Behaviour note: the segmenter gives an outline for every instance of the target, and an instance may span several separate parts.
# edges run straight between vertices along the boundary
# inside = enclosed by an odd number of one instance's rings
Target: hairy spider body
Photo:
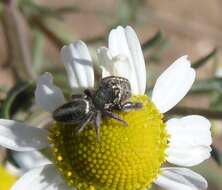
[[[101,108],[109,110],[115,109],[119,109],[121,106],[123,102],[124,102],[131,97],[131,89],[129,81],[125,78],[119,77],[115,77],[111,76],[109,77],[103,78],[99,86],[99,89],[96,91],[95,96],[93,99],[94,104]]]
[[[97,138],[99,138],[99,133],[101,118],[106,117],[112,118],[117,120],[127,126],[127,123],[117,115],[112,112],[113,110],[128,111],[132,109],[138,109],[142,107],[142,103],[133,103],[127,100],[131,97],[131,89],[129,81],[126,78],[114,76],[110,76],[102,79],[97,90],[92,90],[86,89],[83,94],[73,95],[71,100],[58,108],[53,112],[53,117],[56,121],[68,124],[79,124],[78,132],[82,131],[88,123],[94,123],[97,135]]]

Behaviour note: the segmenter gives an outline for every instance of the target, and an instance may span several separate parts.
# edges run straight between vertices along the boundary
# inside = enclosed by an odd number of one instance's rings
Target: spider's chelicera
[[[114,76],[110,76],[102,79],[99,85],[98,89],[86,89],[83,94],[72,95],[72,97],[70,101],[57,108],[53,113],[53,117],[56,121],[68,124],[75,124],[79,125],[78,132],[82,131],[88,123],[94,123],[95,129],[96,129],[97,137],[99,137],[100,125],[102,117],[109,117],[121,122],[125,125],[128,123],[125,121],[116,114],[111,111],[118,110],[127,112],[133,109],[139,109],[142,107],[142,103],[129,101],[132,95],[131,92],[131,87],[128,79],[121,77]]]

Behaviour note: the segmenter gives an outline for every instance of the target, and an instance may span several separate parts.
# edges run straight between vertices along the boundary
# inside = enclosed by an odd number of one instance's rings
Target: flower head
[[[49,147],[54,156],[54,164],[47,165],[32,170],[19,179],[12,189],[17,190],[26,189],[37,190],[62,189],[66,190],[70,189],[85,190],[89,189],[96,190],[142,190],[148,188],[155,183],[169,190],[181,189],[186,190],[202,190],[207,188],[207,182],[203,177],[187,168],[175,167],[162,167],[166,161],[176,165],[188,167],[196,165],[210,157],[211,143],[210,122],[204,117],[197,115],[192,115],[181,118],[176,118],[164,121],[163,114],[177,104],[186,94],[193,84],[195,77],[195,72],[186,56],[179,58],[158,78],[153,90],[151,98],[144,94],[146,87],[146,70],[143,56],[139,41],[133,29],[128,26],[124,28],[120,26],[110,32],[108,48],[102,47],[98,49],[97,54],[103,77],[114,75],[126,78],[130,81],[133,96],[131,100],[143,103],[143,109],[126,112],[115,112],[129,123],[128,127],[112,119],[103,119],[101,126],[100,140],[96,141],[96,135],[91,123],[79,134],[76,130],[76,125],[68,125],[55,122],[49,130],[33,128],[21,123],[9,120],[0,120],[0,145],[19,151],[29,151]],[[94,88],[94,74],[92,60],[87,47],[82,41],[78,41],[62,48],[61,55],[67,72],[70,85],[74,93],[81,93],[84,88]],[[37,104],[46,111],[51,113],[66,101],[61,90],[54,85],[51,74],[45,73],[39,78],[35,94]]]

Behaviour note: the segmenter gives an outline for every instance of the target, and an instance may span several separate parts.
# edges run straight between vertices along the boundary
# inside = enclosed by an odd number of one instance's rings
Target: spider
[[[77,124],[79,133],[83,130],[88,123],[94,123],[95,128],[96,130],[97,138],[99,138],[100,129],[100,125],[102,117],[107,117],[112,118],[122,123],[127,126],[127,122],[111,111],[118,110],[126,112],[130,111],[132,109],[138,109],[142,108],[142,103],[136,102],[134,103],[127,100],[132,96],[131,92],[131,88],[128,79],[121,77],[114,76],[110,76],[102,79],[99,85],[98,89],[85,89],[83,94],[72,95],[71,100],[59,107],[53,112],[53,116],[54,120],[67,124]]]

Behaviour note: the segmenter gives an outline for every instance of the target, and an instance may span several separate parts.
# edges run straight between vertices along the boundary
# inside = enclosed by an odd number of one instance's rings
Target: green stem
[[[16,0],[5,0],[4,3],[2,18],[4,31],[5,34],[8,47],[8,62],[11,65],[16,77],[19,79],[24,80],[31,79],[35,79],[36,77],[32,69],[31,62],[31,57],[30,48],[28,47],[27,38],[26,40],[27,35],[22,26],[22,20],[21,16],[17,10]]]

